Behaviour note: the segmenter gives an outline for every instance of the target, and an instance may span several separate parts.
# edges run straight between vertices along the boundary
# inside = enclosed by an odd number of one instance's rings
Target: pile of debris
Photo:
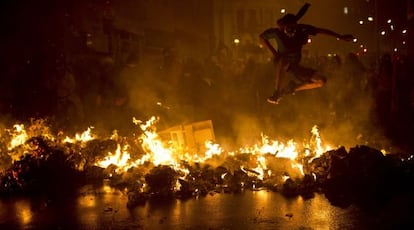
[[[381,151],[364,145],[351,148],[347,153],[343,147],[335,150],[329,151],[319,158],[313,160],[309,166],[309,171],[315,175],[315,182],[317,186],[333,204],[337,206],[346,207],[352,204],[357,204],[367,207],[373,207],[385,203],[393,197],[402,193],[411,195],[413,191],[411,184],[414,178],[414,156],[400,153],[389,154],[383,155]]]
[[[128,191],[128,207],[133,207],[144,203],[149,199],[163,199],[176,198],[183,199],[215,193],[236,193],[248,189],[252,190],[266,189],[281,193],[286,196],[302,196],[306,198],[312,198],[315,192],[324,193],[333,205],[344,207],[354,204],[373,206],[385,202],[393,196],[401,193],[412,194],[413,190],[410,185],[414,176],[414,156],[405,154],[389,154],[385,155],[379,150],[363,145],[353,147],[348,151],[343,147],[328,151],[320,156],[309,161],[303,160],[303,176],[293,176],[291,171],[292,159],[278,158],[271,154],[265,155],[266,159],[274,165],[271,173],[260,174],[256,169],[246,167],[253,158],[250,154],[230,155],[219,165],[213,165],[208,162],[198,163],[181,162],[180,170],[171,165],[153,165],[149,163],[130,168],[125,171],[118,171],[116,164],[103,168],[96,165],[97,160],[105,158],[107,152],[116,150],[116,142],[112,140],[94,140],[83,146],[69,143],[59,144],[42,137],[30,138],[26,143],[31,146],[30,151],[25,153],[19,160],[11,161],[7,154],[2,155],[1,162],[10,162],[10,167],[0,172],[0,196],[7,196],[22,194],[29,195],[47,193],[75,192],[78,187],[87,184],[99,184],[106,180],[114,187]]]

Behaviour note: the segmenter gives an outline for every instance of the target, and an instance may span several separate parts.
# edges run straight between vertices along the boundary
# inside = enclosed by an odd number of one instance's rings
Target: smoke
[[[310,139],[312,127],[316,125],[320,132],[323,142],[332,146],[341,146],[350,147],[360,144],[379,145],[383,147],[387,142],[384,137],[383,132],[376,124],[375,111],[375,101],[370,83],[372,75],[359,61],[346,56],[343,60],[328,59],[324,65],[316,66],[328,79],[327,83],[321,88],[297,92],[293,95],[286,95],[278,106],[267,103],[266,98],[273,92],[273,69],[269,68],[270,64],[257,63],[253,61],[241,65],[217,66],[211,67],[211,62],[204,62],[192,59],[186,60],[174,60],[170,66],[150,65],[148,64],[126,69],[121,75],[120,80],[125,85],[129,99],[128,104],[136,113],[146,117],[155,115],[160,117],[161,129],[176,125],[207,120],[213,121],[217,141],[222,145],[231,148],[251,145],[260,142],[262,134],[281,141],[293,140],[300,143]]]
[[[295,95],[290,95],[283,98],[280,104],[268,111],[271,117],[267,118],[265,127],[268,132],[277,137],[290,138],[299,141],[305,140],[309,138],[311,129],[315,124],[319,128],[323,141],[327,144],[335,146],[340,146],[350,147],[358,144],[381,145],[373,147],[383,147],[389,143],[384,136],[382,128],[377,125],[377,115],[375,109],[376,105],[372,85],[372,79],[373,73],[369,72],[356,57],[350,54],[345,57],[343,61],[339,59],[339,56],[329,59],[321,66],[317,67],[312,67],[317,69],[327,77],[327,83],[321,88],[296,92]]]
[[[22,119],[33,116],[55,116],[62,127],[76,131],[83,130],[90,125],[103,127],[108,130],[136,128],[131,121],[133,117],[144,120],[152,116],[160,116],[160,130],[175,125],[207,120],[213,120],[216,137],[219,143],[234,146],[248,145],[259,141],[262,134],[281,141],[293,139],[299,141],[309,138],[313,125],[319,126],[322,138],[334,145],[352,145],[364,143],[370,144],[385,139],[382,130],[376,124],[375,103],[369,83],[371,74],[349,59],[334,66],[333,60],[325,66],[309,66],[321,69],[329,80],[323,88],[300,92],[283,98],[280,105],[267,104],[266,99],[273,91],[273,71],[270,63],[259,63],[254,60],[263,60],[263,53],[247,61],[237,59],[232,47],[220,44],[214,54],[204,60],[202,55],[209,55],[212,44],[207,38],[201,42],[205,47],[195,49],[190,34],[208,33],[208,27],[203,28],[204,23],[198,23],[190,32],[162,37],[163,33],[146,34],[149,43],[134,55],[136,47],[128,42],[122,42],[116,57],[108,55],[106,44],[107,35],[98,29],[101,25],[101,15],[109,5],[97,4],[90,8],[96,9],[96,15],[90,18],[85,15],[89,6],[66,3],[41,10],[50,17],[33,20],[21,20],[30,23],[11,26],[18,31],[19,40],[12,33],[3,47],[17,52],[7,52],[4,67],[5,80],[2,89],[2,95],[6,103],[0,105],[4,122],[12,123],[15,118]],[[152,16],[147,13],[143,3],[130,3],[132,7],[115,4],[117,12],[116,25],[127,31],[144,31],[146,23],[169,25],[166,21],[179,25],[175,20],[167,20],[159,14]],[[341,28],[346,31],[341,20],[322,20],[318,11],[311,10],[304,16],[303,21],[329,28]],[[312,47],[317,50],[343,48],[345,44],[330,40],[326,44],[322,37],[320,43],[312,41]],[[29,8],[20,10],[16,7],[8,17],[13,18],[23,16],[27,19],[35,19]],[[182,21],[205,19],[187,18],[190,14],[178,14]],[[315,9],[325,9],[326,5],[315,1]],[[240,45],[238,52],[240,57],[246,54]],[[51,26],[47,19],[58,17]],[[34,34],[29,28],[43,28]],[[167,45],[171,45],[173,49],[158,50]],[[186,56],[199,56],[199,61]],[[119,69],[118,63],[129,64]],[[185,8],[178,7],[179,12],[186,12]],[[332,14],[322,18],[334,18]],[[170,26],[166,26],[163,30],[169,31]],[[138,60],[127,60],[133,56]],[[253,49],[251,53],[262,52]],[[327,10],[328,15],[335,12]],[[150,45],[152,50],[146,50]]]

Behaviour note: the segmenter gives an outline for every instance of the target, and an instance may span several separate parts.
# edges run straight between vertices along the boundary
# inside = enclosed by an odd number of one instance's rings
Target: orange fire
[[[205,142],[206,151],[202,153],[195,153],[185,152],[181,149],[174,148],[172,144],[167,141],[161,139],[156,130],[157,117],[153,117],[145,122],[133,118],[133,123],[139,127],[141,134],[136,137],[136,143],[140,143],[142,149],[144,153],[138,156],[133,155],[134,147],[126,142],[122,142],[116,131],[108,138],[100,137],[92,132],[94,127],[89,127],[87,130],[72,137],[60,138],[62,144],[69,143],[83,146],[90,141],[98,139],[108,139],[116,141],[116,147],[115,151],[108,151],[105,157],[96,160],[95,165],[102,168],[106,168],[111,165],[116,167],[116,173],[122,173],[127,171],[132,168],[139,168],[145,164],[154,166],[166,165],[171,167],[184,176],[188,174],[188,170],[182,163],[218,164],[219,165],[228,159],[243,156],[246,161],[240,161],[236,164],[226,163],[229,168],[235,167],[251,175],[256,176],[258,180],[264,180],[275,176],[280,178],[280,180],[286,180],[287,178],[300,177],[305,174],[302,165],[304,157],[311,160],[319,156],[332,148],[328,145],[323,145],[319,133],[318,129],[315,125],[311,131],[312,136],[310,142],[302,144],[303,150],[298,148],[298,144],[292,140],[283,143],[262,135],[262,142],[253,146],[241,147],[238,151],[232,152],[227,151],[218,144],[210,140]],[[29,147],[25,146],[26,141],[34,136],[41,135],[50,140],[55,140],[60,139],[50,134],[48,129],[43,122],[33,122],[27,131],[22,123],[14,125],[14,129],[6,132],[10,138],[7,147],[10,155],[14,161],[18,160],[22,155],[26,154]],[[277,159],[284,159],[291,163],[288,171],[288,175],[279,172]],[[61,131],[57,136],[64,136]],[[175,188],[179,190],[179,182]]]

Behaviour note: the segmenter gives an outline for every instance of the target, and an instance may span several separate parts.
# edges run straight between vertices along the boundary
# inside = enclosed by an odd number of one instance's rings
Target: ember
[[[370,205],[386,198],[396,192],[406,191],[405,181],[413,177],[413,157],[400,154],[384,154],[379,150],[366,146],[356,146],[347,151],[344,146],[334,149],[323,146],[317,127],[313,127],[311,139],[301,150],[293,140],[286,144],[273,140],[263,135],[261,144],[231,152],[223,149],[211,140],[206,140],[206,153],[191,153],[173,148],[174,144],[166,142],[158,136],[155,128],[156,118],[152,118],[148,123],[139,122],[134,118],[134,123],[140,125],[139,136],[131,137],[120,137],[116,131],[108,137],[98,137],[89,127],[83,134],[77,134],[72,138],[62,134],[54,135],[43,121],[33,121],[27,130],[21,125],[15,125],[13,129],[7,129],[2,132],[2,145],[9,147],[2,152],[1,161],[0,194],[4,196],[23,194],[60,193],[62,184],[65,183],[65,192],[74,191],[66,188],[73,188],[87,184],[101,184],[105,180],[110,186],[128,192],[128,208],[145,203],[148,198],[186,198],[206,195],[210,193],[239,192],[246,189],[251,190],[266,189],[281,193],[286,196],[301,196],[305,198],[312,198],[315,192],[323,192],[335,205],[347,206],[353,203],[364,205]]]

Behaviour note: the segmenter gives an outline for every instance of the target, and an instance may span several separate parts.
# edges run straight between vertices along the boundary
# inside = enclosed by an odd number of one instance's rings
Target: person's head
[[[295,34],[296,30],[295,31],[295,26],[297,23],[297,17],[294,15],[289,13],[289,14],[284,15],[283,17],[277,20],[277,23],[279,27],[287,36],[291,37]]]

